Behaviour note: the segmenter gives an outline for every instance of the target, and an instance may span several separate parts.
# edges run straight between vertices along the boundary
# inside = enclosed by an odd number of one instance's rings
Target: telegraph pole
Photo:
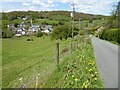
[[[80,17],[79,20],[79,33],[78,33],[80,36]]]
[[[73,7],[72,16],[72,39],[74,36],[74,17],[75,7],[75,3],[72,3],[71,6]]]

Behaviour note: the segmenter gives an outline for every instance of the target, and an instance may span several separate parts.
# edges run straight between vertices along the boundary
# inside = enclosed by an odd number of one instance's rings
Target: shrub
[[[2,31],[2,38],[9,38],[13,37],[14,33],[13,35],[12,31],[5,29]]]
[[[86,34],[86,30],[80,30],[80,35],[85,35]]]
[[[60,21],[59,20],[59,25],[64,25],[64,22]]]
[[[120,43],[118,36],[119,36],[120,30],[120,29],[112,29],[108,30],[105,30],[101,32],[99,36],[101,37],[99,38],[110,41],[114,41]]]
[[[37,31],[39,32],[35,35],[38,37],[42,37],[43,35],[44,34],[40,31]]]

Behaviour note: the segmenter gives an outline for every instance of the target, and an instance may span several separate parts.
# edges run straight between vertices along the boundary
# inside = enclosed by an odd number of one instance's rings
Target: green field
[[[47,78],[51,73],[53,71],[56,69],[55,54],[55,45],[56,41],[51,41],[49,37],[45,37],[43,40],[43,38],[39,38],[33,37],[34,41],[27,42],[29,41],[25,40],[28,38],[26,37],[21,37],[19,38],[3,39],[3,48],[2,52],[3,58],[2,66],[3,72],[2,71],[3,78],[3,82],[2,80],[3,87],[18,87],[22,84],[24,83],[25,85],[27,82],[31,83],[29,87],[34,87],[35,85],[35,79],[34,79],[39,73],[41,79],[39,83],[40,86],[44,80],[45,81]],[[62,41],[60,45],[64,47],[69,41],[68,42],[64,41]],[[20,78],[22,78],[22,81],[19,81]],[[34,85],[31,85],[32,84]]]
[[[0,39],[0,90],[2,87],[2,39]]]
[[[82,80],[80,85],[78,86],[73,86],[76,87],[80,87],[82,88],[81,84],[85,82],[84,81],[88,79],[89,78],[84,77],[84,75],[89,75],[86,70],[82,69],[79,66],[79,64],[82,64],[82,68],[86,67],[85,66],[89,69],[93,69],[94,72],[98,72],[97,69],[96,65],[94,62],[93,66],[88,66],[90,65],[86,62],[83,63],[79,61],[80,60],[82,59],[86,61],[88,60],[89,61],[90,59],[95,62],[94,59],[94,57],[91,45],[88,45],[84,43],[80,42],[82,46],[82,47],[77,50],[79,51],[74,51],[71,55],[68,53],[63,53],[62,50],[67,49],[65,48],[69,49],[70,41],[70,39],[61,41],[59,41],[60,45],[60,65],[57,67],[60,67],[61,70],[57,70],[60,68],[57,68],[56,62],[55,58],[56,58],[55,54],[56,52],[56,48],[55,46],[56,42],[55,40],[53,41],[50,40],[49,36],[45,36],[47,37],[36,38],[38,37],[32,37],[34,41],[27,41],[26,39],[30,37],[23,37],[17,38],[3,39],[3,41],[2,46],[3,44],[2,53],[2,86],[3,88],[7,88],[14,87],[12,88],[19,87],[35,88],[38,87],[54,87],[52,86],[61,87],[72,87],[69,85],[69,81],[70,82],[75,83],[71,80],[67,80],[64,83],[60,84],[61,81],[60,80],[64,78],[60,76],[62,76],[69,75],[68,71],[66,71],[64,72],[65,67],[66,69],[65,65],[72,70],[74,70],[74,76],[81,76],[78,72],[82,70],[83,74]],[[96,83],[91,83],[91,87],[102,87],[102,84],[99,78],[99,76],[97,73],[97,79]],[[76,70],[70,65],[76,66],[77,69]],[[68,83],[66,86],[64,86],[66,82],[67,83]],[[59,80],[57,84],[56,81],[56,80]],[[75,42],[73,46],[75,47]],[[77,63],[77,60],[78,58],[78,62],[80,63]],[[53,77],[57,77],[57,79],[55,78]],[[69,57],[70,55],[71,57],[71,58]],[[85,58],[83,57],[84,55],[85,57]],[[75,59],[75,63],[74,61]]]

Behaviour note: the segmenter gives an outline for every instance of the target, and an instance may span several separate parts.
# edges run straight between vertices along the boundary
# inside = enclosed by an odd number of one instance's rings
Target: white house
[[[44,29],[48,29],[50,32],[52,30],[52,26],[50,25],[46,25]]]
[[[25,31],[24,31],[20,28],[15,28],[16,31],[14,32],[16,32],[14,36],[20,36],[25,35]]]
[[[20,27],[24,27],[25,28],[26,26],[25,22],[22,22],[20,25]]]
[[[22,35],[25,35],[25,31],[22,31]]]
[[[52,30],[52,26],[50,25],[46,25],[43,29],[42,27],[42,32],[48,34],[49,35]]]
[[[32,20],[31,18],[30,27],[28,30],[27,34],[30,34],[38,32],[40,29],[40,25],[33,25]]]
[[[24,20],[28,19],[27,18],[26,16],[25,18],[21,18]]]
[[[14,36],[18,37],[23,35],[21,34],[15,34]]]
[[[49,35],[50,33],[51,32],[47,29],[46,29],[42,31],[40,31]]]

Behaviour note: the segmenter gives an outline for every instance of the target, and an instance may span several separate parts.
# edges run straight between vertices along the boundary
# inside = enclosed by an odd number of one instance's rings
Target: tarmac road
[[[118,55],[118,50],[118,46],[110,43],[108,42],[95,37],[92,37],[92,45],[94,50],[94,54],[98,68],[100,75],[100,77],[102,81],[105,88],[118,88],[118,56],[119,54],[120,56],[120,52]]]

